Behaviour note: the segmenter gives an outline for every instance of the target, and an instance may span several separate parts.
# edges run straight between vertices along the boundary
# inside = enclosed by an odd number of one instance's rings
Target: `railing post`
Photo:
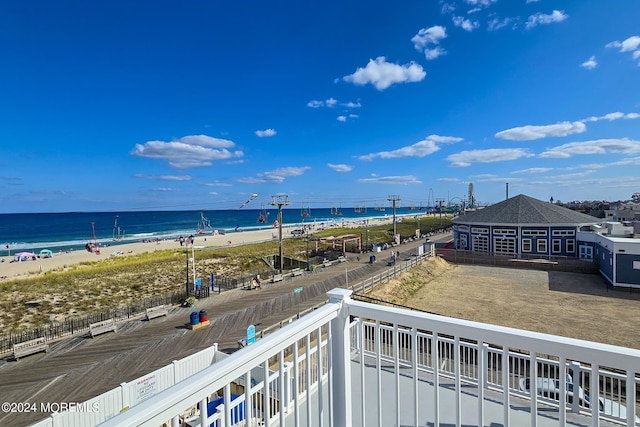
[[[579,412],[580,409],[579,404],[579,399],[575,397],[578,396],[578,392],[579,388],[581,372],[581,366],[579,362],[572,361],[569,366],[571,373],[571,378],[570,384],[572,384],[574,398],[573,398],[571,404],[570,402],[571,411],[575,413]]]
[[[330,304],[341,304],[341,308],[336,319],[331,322],[331,376],[333,387],[333,415],[334,419],[330,421],[330,425],[347,426],[352,424],[352,406],[350,342],[349,311],[347,304],[350,300],[350,296],[352,291],[344,289],[333,289],[327,293]]]

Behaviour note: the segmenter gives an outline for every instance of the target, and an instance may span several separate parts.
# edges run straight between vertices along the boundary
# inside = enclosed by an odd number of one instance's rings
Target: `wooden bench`
[[[339,255],[338,260],[340,263],[347,262],[347,258],[344,256],[340,256]]]
[[[113,319],[109,319],[107,320],[90,324],[90,333],[92,338],[97,335],[111,331],[116,332],[116,325]]]
[[[146,320],[148,321],[154,318],[159,317],[166,316],[168,315],[168,311],[165,307],[165,305],[161,305],[153,307],[146,309]]]
[[[283,275],[281,274],[275,274],[272,278],[272,283],[279,282],[279,281],[283,281]]]
[[[293,277],[300,276],[304,274],[303,270],[299,268],[296,268],[291,270],[291,277]]]
[[[42,351],[47,352],[49,347],[47,343],[45,337],[40,337],[35,339],[19,343],[13,345],[13,356],[16,361],[21,357],[22,357],[37,353]]]

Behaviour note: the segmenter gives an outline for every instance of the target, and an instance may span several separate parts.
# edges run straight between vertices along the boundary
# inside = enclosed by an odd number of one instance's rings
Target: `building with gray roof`
[[[600,223],[599,219],[560,206],[523,195],[519,195],[501,202],[461,216],[453,220],[453,229],[456,248],[485,254],[515,256],[564,256],[575,257],[579,255],[576,238],[578,230]]]
[[[614,286],[640,287],[640,239],[636,238],[632,228],[624,227],[628,232],[622,238],[616,231],[619,227],[599,226],[604,220],[551,203],[545,202],[523,195],[519,195],[493,205],[460,216],[452,220],[454,241],[454,248],[481,254],[519,258],[541,258],[550,259],[554,257],[578,258],[595,263],[604,277]]]

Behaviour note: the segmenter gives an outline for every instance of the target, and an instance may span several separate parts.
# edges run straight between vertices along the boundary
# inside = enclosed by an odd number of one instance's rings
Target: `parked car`
[[[538,395],[542,396],[555,401],[560,401],[560,380],[556,379],[537,377],[537,391]],[[626,420],[626,407],[619,403],[606,398],[599,397],[599,412],[605,415]],[[591,401],[589,395],[585,392],[583,388],[579,386],[578,391],[579,405],[584,408],[591,408]],[[521,392],[530,393],[531,383],[530,378],[524,378],[519,380],[519,388]],[[574,387],[569,376],[566,386],[567,399],[568,403],[573,403],[574,394]],[[640,422],[640,418],[636,416],[636,423]]]
[[[295,229],[291,231],[291,234],[294,236],[300,236],[304,235],[305,232],[304,229]]]

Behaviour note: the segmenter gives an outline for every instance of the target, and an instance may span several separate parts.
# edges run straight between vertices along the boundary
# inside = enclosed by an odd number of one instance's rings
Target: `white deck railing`
[[[103,426],[158,426],[164,423],[175,426],[190,413],[200,414],[184,423],[193,426],[323,426],[462,425],[583,425],[636,425],[636,396],[639,382],[640,350],[631,349],[490,325],[353,301],[348,290],[336,289],[329,293],[329,303],[278,331],[106,421]],[[531,381],[531,394],[520,389],[520,379],[538,378],[567,379],[557,382],[558,390],[537,392],[537,381]],[[603,408],[594,411],[584,400],[568,398],[570,389],[588,392],[591,402],[600,402]],[[221,404],[214,409],[212,402],[217,399]]]

